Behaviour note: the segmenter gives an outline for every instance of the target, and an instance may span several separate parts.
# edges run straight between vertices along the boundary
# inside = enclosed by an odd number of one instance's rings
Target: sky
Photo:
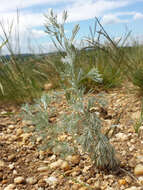
[[[104,28],[111,37],[115,39],[123,38],[125,34],[131,31],[131,36],[129,37],[133,40],[134,39],[139,41],[139,43],[143,43],[143,0],[10,0],[1,0],[0,13],[0,44],[5,39],[4,30],[8,36],[11,30],[10,41],[15,52],[20,49],[22,53],[27,53],[31,52],[36,53],[40,51],[45,53],[46,52],[54,51],[55,49],[49,37],[46,33],[44,24],[46,23],[46,19],[44,15],[48,13],[49,9],[53,9],[54,12],[60,17],[63,11],[66,10],[68,14],[68,18],[65,27],[66,35],[69,36],[71,35],[71,31],[75,24],[80,24],[80,30],[77,37],[77,41],[79,41],[84,37],[90,35],[89,27],[94,28],[95,18],[96,17],[99,19]],[[2,50],[2,52],[6,53],[6,49],[5,46]],[[18,48],[18,40],[20,44]],[[19,38],[17,37],[19,32]]]

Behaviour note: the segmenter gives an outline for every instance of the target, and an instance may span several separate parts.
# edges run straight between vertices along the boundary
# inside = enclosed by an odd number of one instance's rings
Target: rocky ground
[[[19,113],[19,108],[11,105],[1,105],[0,110],[0,190],[143,190],[143,126],[140,127],[139,134],[135,133],[134,126],[135,122],[140,116],[140,110],[141,106],[140,99],[136,92],[133,93],[125,88],[115,89],[107,93],[106,97],[108,100],[108,106],[106,110],[100,110],[100,114],[102,118],[105,127],[114,124],[118,125],[116,132],[110,140],[114,146],[121,163],[121,168],[124,169],[116,174],[100,171],[93,166],[91,161],[87,154],[68,156],[62,159],[50,152],[38,150],[37,147],[41,139],[38,137],[35,144],[31,144],[30,137],[32,136],[32,132],[27,133],[22,129],[26,125],[31,127],[32,123],[24,121],[19,118],[13,120],[10,113],[14,113],[11,115],[15,115]],[[61,103],[60,106],[60,111],[65,109],[66,105]],[[63,134],[63,139],[66,138]]]

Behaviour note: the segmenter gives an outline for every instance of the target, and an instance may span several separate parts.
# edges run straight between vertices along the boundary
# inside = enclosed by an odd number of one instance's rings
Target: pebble
[[[119,133],[118,133],[115,135],[117,139],[122,140],[120,141],[128,140],[128,136],[125,134],[121,132]]]
[[[137,167],[134,168],[134,174],[137,176],[143,175],[143,164],[139,164],[135,166]]]
[[[15,170],[13,170],[13,175],[17,175],[17,171]]]
[[[20,184],[24,182],[24,180],[25,182],[24,177],[20,176],[15,178],[14,179],[14,183],[16,184]]]
[[[37,179],[33,177],[30,177],[26,179],[26,182],[31,185],[35,184],[37,181]]]
[[[78,189],[82,186],[79,184],[73,184],[72,186],[72,190],[80,190]]]
[[[14,190],[15,186],[15,184],[9,184],[8,186],[3,189],[5,190]]]
[[[3,174],[4,173],[0,172],[0,182],[3,178]]]
[[[19,130],[18,128],[16,132],[18,136],[22,134],[23,132],[23,131],[20,127]]]
[[[132,182],[132,178],[130,176],[126,176],[125,179],[128,184],[131,184]]]
[[[61,166],[64,161],[60,159],[59,160],[50,164],[50,168],[53,169],[55,169]]]
[[[68,163],[67,161],[63,161],[63,162],[60,167],[62,170],[66,171],[71,169],[71,167]]]
[[[58,184],[57,183],[58,181],[56,177],[52,176],[50,177],[44,179],[44,180],[47,184],[52,185]]]
[[[73,164],[79,164],[80,160],[80,156],[78,155],[72,155],[74,156],[68,155],[70,156],[67,156],[66,160],[72,163]]]
[[[12,154],[8,156],[8,161],[14,161],[14,160],[16,157],[16,155],[14,154]]]
[[[41,136],[37,138],[36,141],[38,143],[40,143],[43,139]]]
[[[125,185],[127,183],[126,179],[121,179],[118,181],[119,185]]]
[[[16,127],[13,125],[9,125],[8,128],[12,130],[13,129]]]
[[[44,86],[44,90],[47,91],[52,89],[53,88],[53,84],[51,83],[45,83]]]
[[[42,160],[44,159],[45,153],[44,151],[40,150],[39,153],[39,159]]]
[[[143,155],[138,155],[137,158],[137,162],[140,163],[142,162],[143,164]]]
[[[139,176],[141,177],[138,177],[138,179],[141,183],[143,186],[143,176]]]
[[[32,125],[34,123],[30,120],[23,120],[22,123],[24,125]]]
[[[32,135],[29,133],[24,133],[19,136],[22,137],[24,142]]]
[[[37,169],[39,172],[44,172],[49,170],[49,167],[47,166],[42,166]]]
[[[10,164],[9,165],[8,167],[10,168],[10,170],[14,169],[14,163]]]
[[[4,161],[2,160],[0,160],[0,167],[4,167],[5,165]]]
[[[135,186],[133,186],[129,188],[124,189],[127,190],[137,190],[139,189]]]
[[[129,151],[131,152],[136,148],[134,147],[136,146],[132,145],[129,147]]]
[[[56,155],[52,155],[49,160],[51,161],[54,160],[52,161],[56,160]]]
[[[88,188],[86,187],[83,187],[79,188],[79,190],[88,190]]]

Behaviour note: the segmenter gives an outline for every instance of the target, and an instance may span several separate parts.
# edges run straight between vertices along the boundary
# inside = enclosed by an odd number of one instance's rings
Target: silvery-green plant
[[[61,73],[61,70],[60,73],[61,79],[65,80],[66,79],[71,86],[71,88],[67,90],[71,92],[76,92],[76,95],[79,91],[80,86],[81,88],[81,84],[84,79],[89,78],[94,81],[97,82],[102,82],[102,79],[100,74],[99,73],[97,68],[93,67],[89,72],[85,73],[81,68],[77,70],[77,68],[75,66],[75,62],[78,50],[76,47],[75,43],[76,43],[75,39],[78,32],[80,28],[78,24],[73,28],[71,37],[68,38],[66,35],[65,29],[65,25],[67,18],[67,13],[65,10],[63,13],[61,22],[58,21],[58,16],[55,14],[54,13],[52,9],[49,12],[49,14],[45,15],[46,21],[45,28],[46,26],[46,33],[48,33],[53,43],[57,49],[58,50],[61,52],[62,57],[62,61],[64,64],[64,69]]]
[[[102,123],[98,116],[98,113],[94,112],[92,112],[92,108],[95,108],[95,104],[97,103],[101,105],[102,107],[105,103],[105,99],[103,102],[103,99],[99,97],[89,97],[85,102],[85,98],[80,97],[82,98],[78,98],[78,100],[73,98],[73,101],[71,105],[72,106],[72,110],[70,115],[64,114],[61,118],[61,124],[59,128],[62,129],[65,125],[65,131],[70,134],[71,134],[73,138],[76,143],[75,146],[79,146],[81,147],[83,152],[88,152],[89,155],[96,167],[100,169],[107,170],[116,170],[119,166],[119,160],[116,158],[114,149],[112,145],[111,145],[107,136],[101,132],[102,124]]]
[[[97,113],[92,113],[91,108],[96,106],[97,102],[99,104],[106,102],[97,97],[95,98],[90,98],[90,93],[85,98],[84,93],[84,88],[81,89],[80,82],[86,78],[90,78],[97,82],[101,82],[102,79],[96,68],[92,68],[89,72],[85,74],[81,68],[76,72],[75,62],[77,54],[77,50],[74,44],[76,35],[79,29],[79,25],[76,25],[72,32],[72,36],[68,39],[65,34],[64,25],[67,18],[67,14],[66,10],[63,14],[63,19],[61,23],[58,22],[57,15],[54,15],[53,11],[51,10],[49,15],[46,15],[47,22],[46,27],[46,31],[51,37],[53,42],[58,49],[60,48],[63,58],[62,60],[65,65],[65,68],[63,72],[60,72],[60,75],[69,82],[70,86],[71,87],[65,86],[64,93],[66,97],[68,104],[69,114],[63,113],[55,124],[51,124],[49,121],[50,113],[49,109],[47,109],[50,103],[49,96],[42,96],[33,106],[27,105],[23,108],[24,113],[30,118],[33,119],[37,132],[42,134],[45,136],[44,140],[47,146],[51,148],[55,152],[63,152],[64,154],[75,151],[80,151],[79,147],[81,147],[83,152],[87,152],[95,164],[99,169],[103,169],[112,170],[117,169],[119,164],[115,156],[114,148],[111,145],[108,138],[101,131],[102,124],[99,118]],[[73,142],[64,141],[62,142],[58,141],[58,136],[63,133],[72,135]],[[46,137],[47,135],[53,138],[47,139]],[[56,40],[58,44],[54,41]]]
[[[70,103],[68,107],[68,111],[70,111],[70,114],[64,113],[61,115],[57,122],[53,123],[50,122],[50,118],[53,114],[57,114],[56,108],[51,109],[51,103],[56,100],[57,103],[62,101],[60,94],[57,94],[51,95],[45,94],[39,99],[37,101],[36,99],[34,105],[26,104],[22,106],[22,114],[26,120],[31,120],[34,126],[35,126],[33,134],[33,141],[36,142],[36,138],[40,136],[42,137],[42,141],[39,148],[46,149],[50,150],[56,154],[63,156],[70,154],[77,153],[82,151],[82,153],[88,153],[93,162],[97,168],[104,170],[115,170],[119,167],[119,163],[115,156],[115,152],[114,149],[110,143],[108,137],[101,132],[102,122],[98,117],[96,112],[92,112],[92,108],[95,107],[96,102],[101,105],[105,104],[102,98],[96,97],[89,97],[85,102],[85,98],[82,96],[77,98],[74,96],[72,96]],[[72,141],[68,141],[66,138],[63,142],[58,137],[64,134],[68,134],[72,137]],[[29,127],[25,127],[26,130],[31,130]]]
[[[69,116],[64,115],[63,120],[61,117],[61,121],[63,121],[61,128],[65,124],[67,132],[73,131],[72,135],[77,134],[76,137],[79,137],[80,140],[78,142],[82,147],[85,152],[87,151],[93,160],[96,166],[101,169],[116,169],[119,164],[115,156],[114,149],[109,142],[109,140],[101,131],[101,127],[102,125],[96,113],[91,113],[90,110],[91,107],[94,106],[94,101],[88,99],[85,105],[84,90],[80,85],[81,81],[87,78],[100,83],[102,80],[101,76],[99,73],[97,68],[92,68],[88,73],[84,73],[81,68],[77,71],[75,66],[75,62],[77,54],[77,49],[75,45],[75,39],[76,35],[79,30],[79,25],[75,25],[74,29],[72,30],[72,34],[71,38],[66,38],[65,32],[64,25],[67,19],[67,13],[65,10],[63,13],[62,22],[60,23],[58,22],[58,18],[51,9],[49,15],[45,15],[47,20],[46,27],[46,31],[50,36],[53,42],[58,50],[64,51],[62,60],[65,65],[65,70],[61,74],[61,79],[62,77],[66,78],[71,85],[71,88],[65,88],[66,93],[65,94],[68,101],[73,108]]]
[[[56,93],[51,95],[45,94],[43,94],[40,99],[35,100],[33,105],[27,104],[23,105],[21,109],[22,109],[21,115],[24,119],[32,122],[32,123],[35,127],[33,131],[33,135],[31,140],[35,143],[36,143],[36,139],[41,136],[41,142],[38,148],[41,149],[46,150],[50,150],[56,154],[59,154],[60,156],[64,156],[74,152],[74,147],[70,146],[70,144],[69,143],[65,141],[61,142],[57,137],[65,131],[64,127],[60,128],[59,127],[58,123],[54,123],[50,122],[50,118],[57,113],[54,107],[51,107],[50,103],[51,104],[54,100],[57,103],[61,102],[61,98],[60,93],[56,94]],[[25,132],[30,132],[31,129],[26,126],[25,127],[24,126]]]

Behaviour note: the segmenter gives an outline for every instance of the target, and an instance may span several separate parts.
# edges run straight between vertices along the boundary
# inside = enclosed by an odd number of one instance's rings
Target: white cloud
[[[69,16],[68,20],[69,22],[76,21],[85,20],[97,17],[101,16],[105,11],[114,10],[114,9],[126,6],[128,3],[128,1],[115,1],[99,0],[95,1],[87,0],[86,2],[81,1],[77,1],[77,2],[67,7],[68,14]]]
[[[31,7],[31,6],[42,5],[46,4],[47,5],[54,5],[58,3],[62,3],[67,2],[67,0],[11,0],[13,1],[8,0],[4,0],[1,4],[0,8],[0,12],[6,12],[11,11],[15,10],[14,11],[18,8],[19,9]],[[68,2],[68,3],[76,1],[77,0],[68,0]]]
[[[133,17],[134,20],[141,19],[143,19],[143,14],[141,13],[136,13]]]
[[[124,20],[117,17],[116,15],[112,14],[107,14],[106,16],[105,14],[102,18],[102,23],[105,24],[110,24],[123,23],[127,23],[128,21],[129,20]]]
[[[31,32],[34,37],[37,38],[45,37],[46,35],[46,33],[42,30],[40,30],[32,29]]]
[[[128,20],[121,19],[120,16],[129,15],[133,16],[135,20],[143,17],[143,13],[131,12],[118,12],[114,14],[108,14],[109,11],[117,10],[115,9],[120,8],[125,7],[132,3],[134,3],[138,1],[143,1],[141,0],[87,0],[52,0],[12,0],[14,1],[7,0],[3,0],[0,7],[0,22],[2,21],[5,25],[6,29],[5,27],[6,32],[8,32],[8,27],[12,21],[13,20],[14,20],[14,24],[13,29],[15,30],[17,26],[16,21],[17,20],[16,15],[16,11],[17,7],[20,11],[19,24],[19,32],[22,43],[22,45],[26,46],[26,40],[24,39],[28,38],[29,32],[34,38],[38,39],[45,36],[45,32],[44,31],[35,29],[36,27],[43,26],[45,22],[45,17],[44,19],[43,13],[37,12],[33,12],[35,7],[40,5],[40,6],[44,5],[43,8],[44,11],[46,7],[48,8],[53,6],[57,8],[53,10],[55,11],[59,14],[59,18],[61,16],[62,12],[64,9],[68,11],[68,22],[78,21],[91,19],[95,17],[102,17],[102,21],[104,24],[115,23],[128,22]],[[0,28],[0,35],[3,35],[3,33]],[[60,8],[58,8],[57,4],[60,4]],[[23,8],[32,8],[30,9],[24,9],[23,11]],[[14,32],[13,32],[12,36],[14,37]]]

